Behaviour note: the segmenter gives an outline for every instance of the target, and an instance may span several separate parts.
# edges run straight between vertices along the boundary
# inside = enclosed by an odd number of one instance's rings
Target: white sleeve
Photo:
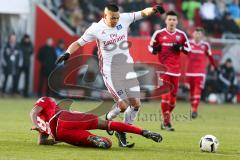
[[[148,49],[151,53],[153,51],[153,47],[155,42],[156,42],[156,39],[157,35],[162,31],[158,30],[156,31],[155,31],[151,38],[150,43],[148,47]]]
[[[130,24],[134,22],[143,18],[141,12],[142,11],[138,11],[138,12],[124,13],[121,14],[122,18],[128,22]]]
[[[78,42],[80,46],[84,46],[86,44],[95,40],[96,40],[95,31],[96,27],[94,27],[93,23],[84,33],[77,41]]]
[[[155,31],[151,38],[150,42],[150,46],[153,46],[154,42],[156,42],[156,38],[157,36],[161,31],[162,30],[159,30]]]

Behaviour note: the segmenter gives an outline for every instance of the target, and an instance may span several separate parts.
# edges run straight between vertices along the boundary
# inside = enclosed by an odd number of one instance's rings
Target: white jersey
[[[82,46],[89,42],[96,40],[98,48],[99,66],[101,73],[102,73],[104,82],[108,90],[113,97],[115,101],[119,101],[132,97],[139,98],[140,87],[138,81],[136,79],[130,83],[130,82],[126,80],[126,72],[132,72],[131,75],[137,77],[132,66],[125,63],[133,63],[133,60],[129,52],[128,39],[128,32],[130,24],[137,20],[142,19],[141,11],[138,12],[128,13],[122,13],[116,26],[114,27],[110,27],[106,25],[103,19],[97,23],[93,23],[85,32],[82,37],[78,39],[78,43]]]
[[[78,40],[78,43],[82,46],[89,42],[96,40],[99,51],[98,52],[100,70],[104,73],[109,73],[111,69],[112,62],[112,58],[116,55],[119,54],[123,54],[127,56],[127,62],[129,63],[133,63],[133,60],[129,52],[128,44],[127,39],[128,41],[128,32],[130,24],[137,20],[141,19],[142,18],[141,11],[137,12],[129,13],[121,13],[120,16],[119,20],[116,26],[114,27],[110,27],[106,25],[103,19],[102,19],[97,23],[93,23]]]

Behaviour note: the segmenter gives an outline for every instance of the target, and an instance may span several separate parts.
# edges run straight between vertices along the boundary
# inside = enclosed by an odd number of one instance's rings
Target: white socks
[[[139,108],[135,108],[130,106],[125,110],[124,115],[124,121],[123,119],[124,123],[130,124],[133,124],[133,122],[136,118],[138,114],[139,110]]]
[[[129,124],[133,124],[133,123],[137,116],[139,111],[139,108],[135,108],[130,106],[125,110],[124,114],[124,118],[123,122]],[[120,114],[121,110],[116,103],[113,106],[112,110],[107,114],[107,119],[110,120],[114,119],[115,118]]]
[[[121,110],[118,106],[116,102],[113,106],[112,110],[107,114],[107,119],[110,120],[114,119],[115,118],[120,114]]]

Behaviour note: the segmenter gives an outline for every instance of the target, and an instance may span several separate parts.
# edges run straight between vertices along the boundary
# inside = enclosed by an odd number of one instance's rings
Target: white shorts
[[[109,72],[103,72],[103,79],[106,86],[109,92],[112,96],[115,102],[120,102],[118,101],[126,100],[129,98],[140,98],[140,88],[139,83],[137,79],[137,74],[132,70],[131,72],[127,73],[127,75],[126,76],[122,74],[112,74]]]

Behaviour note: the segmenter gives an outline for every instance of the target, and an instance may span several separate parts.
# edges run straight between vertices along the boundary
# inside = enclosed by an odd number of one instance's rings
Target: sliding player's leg
[[[117,132],[118,133],[131,133],[141,135],[147,138],[154,140],[154,141],[158,142],[162,141],[162,137],[161,135],[157,133],[151,132],[147,130],[142,129],[136,126],[127,124],[125,123],[112,121],[108,121],[99,119],[98,122],[98,129],[108,130],[112,130]],[[126,145],[124,142],[122,145]]]
[[[112,142],[108,139],[104,137],[98,136],[93,134],[88,131],[79,129],[70,129],[72,130],[67,129],[60,127],[62,128],[58,128],[57,133],[57,140],[60,141],[73,145],[77,146],[90,147],[95,147],[107,149],[111,147],[112,146]]]
[[[117,117],[120,113],[125,111],[127,109],[128,105],[124,100],[120,100],[114,104],[111,111],[108,112],[105,117],[106,120],[112,120]],[[110,130],[106,130],[109,135],[113,135],[114,132]]]

